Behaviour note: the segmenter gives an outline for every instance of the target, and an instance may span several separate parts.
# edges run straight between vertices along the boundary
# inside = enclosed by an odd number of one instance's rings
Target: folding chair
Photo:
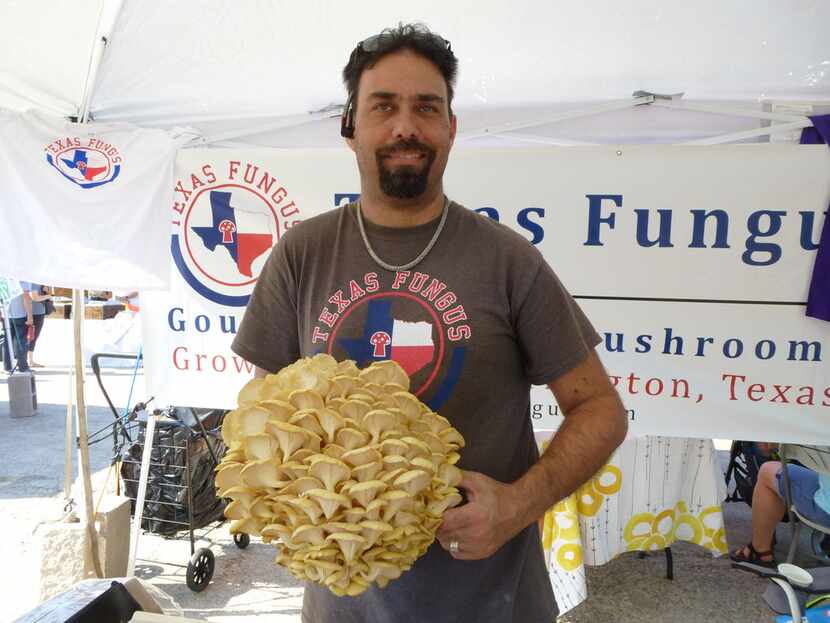
[[[804,467],[825,475],[830,475],[830,448],[826,447],[797,444],[782,444],[780,448],[783,470],[785,501],[792,528],[792,538],[786,561],[788,563],[792,563],[795,557],[801,525],[803,524],[812,530],[811,541],[813,553],[817,558],[821,558],[821,542],[825,536],[830,535],[830,525],[821,525],[804,517],[797,509],[792,502],[790,477],[787,468],[787,461],[797,460]]]

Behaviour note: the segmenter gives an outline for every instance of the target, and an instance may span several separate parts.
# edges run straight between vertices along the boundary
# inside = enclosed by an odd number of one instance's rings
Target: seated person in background
[[[752,541],[729,555],[732,560],[750,562],[764,566],[771,566],[775,564],[773,549],[774,530],[786,513],[786,509],[782,463],[778,461],[768,461],[761,466],[753,492],[752,505]],[[802,516],[821,525],[830,526],[830,476],[790,463],[787,467],[790,479],[792,502]],[[776,448],[776,444],[758,443],[759,449],[767,455]]]

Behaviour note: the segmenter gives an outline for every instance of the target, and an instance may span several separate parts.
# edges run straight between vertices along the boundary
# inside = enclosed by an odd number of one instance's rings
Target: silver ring
[[[459,542],[456,540],[454,540],[449,543],[448,549],[451,554],[457,554],[459,551]]]

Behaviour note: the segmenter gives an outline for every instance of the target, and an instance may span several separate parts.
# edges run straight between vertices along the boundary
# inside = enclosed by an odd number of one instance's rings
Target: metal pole
[[[127,570],[127,577],[133,576],[135,571],[135,563],[140,533],[150,465],[152,458],[152,448],[154,440],[156,424],[158,416],[151,413],[146,425],[141,467],[132,528]]]

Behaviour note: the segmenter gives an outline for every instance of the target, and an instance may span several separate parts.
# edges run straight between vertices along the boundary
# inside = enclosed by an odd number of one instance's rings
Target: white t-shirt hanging
[[[166,216],[173,199],[175,157],[181,142],[165,130],[139,128],[124,123],[78,124],[32,112],[19,114],[0,112],[0,221],[3,225],[0,244],[0,262],[5,272],[38,282],[70,287],[107,289],[121,287],[149,289],[167,288],[169,278],[169,222]]]

